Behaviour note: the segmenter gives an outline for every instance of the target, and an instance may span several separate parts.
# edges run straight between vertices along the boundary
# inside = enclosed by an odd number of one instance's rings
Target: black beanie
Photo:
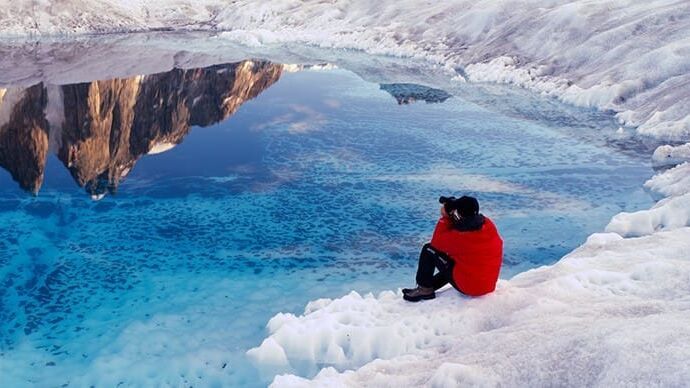
[[[478,214],[479,209],[479,205],[477,199],[473,197],[466,196],[462,196],[462,197],[456,200],[454,204],[454,208],[456,208],[462,217],[469,217]]]

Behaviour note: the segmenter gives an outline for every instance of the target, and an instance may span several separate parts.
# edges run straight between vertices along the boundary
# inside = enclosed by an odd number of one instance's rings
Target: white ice
[[[377,297],[353,293],[336,300],[322,300],[310,304],[303,315],[279,314],[268,323],[270,336],[258,347],[247,353],[266,373],[288,373],[276,377],[272,386],[430,386],[449,387],[470,385],[489,386],[680,386],[690,380],[689,358],[690,317],[690,227],[678,227],[637,238],[624,238],[616,233],[593,234],[586,243],[554,265],[529,271],[501,283],[494,294],[476,299],[461,298],[452,290],[440,294],[436,300],[415,305],[404,302],[399,293],[384,292]],[[324,366],[312,381],[301,378]]]
[[[657,231],[673,229],[690,225],[690,163],[686,162],[654,177],[645,183],[645,187],[663,196],[669,196],[662,199],[650,209],[631,213],[621,213],[615,216],[606,228],[607,232],[614,232],[625,237],[632,237],[650,235]]]
[[[652,157],[654,164],[658,166],[665,166],[669,165],[672,166],[686,161],[690,161],[690,142],[679,146],[664,145],[657,148]]]

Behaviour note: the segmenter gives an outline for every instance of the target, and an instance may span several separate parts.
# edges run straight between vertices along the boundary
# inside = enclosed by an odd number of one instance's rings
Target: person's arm
[[[444,207],[441,205],[441,216],[438,221],[431,240],[431,245],[436,249],[445,253],[447,253],[451,251],[454,244],[453,227],[452,221],[445,211]]]

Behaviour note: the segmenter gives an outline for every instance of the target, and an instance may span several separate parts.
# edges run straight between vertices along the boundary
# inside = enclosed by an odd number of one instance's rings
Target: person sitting
[[[503,249],[503,242],[493,222],[487,217],[479,213],[479,205],[476,198],[465,196],[457,199],[453,197],[440,197],[441,216],[436,225],[431,241],[423,246],[420,254],[416,278],[417,287],[412,289],[403,289],[403,298],[408,301],[415,302],[426,299],[434,299],[436,290],[449,283],[457,290],[463,294],[471,296],[480,296],[494,291],[502,263]]]

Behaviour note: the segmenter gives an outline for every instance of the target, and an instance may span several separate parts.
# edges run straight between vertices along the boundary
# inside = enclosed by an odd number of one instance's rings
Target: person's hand
[[[442,205],[440,207],[440,213],[441,217],[448,218],[450,218],[449,217],[445,209],[445,207],[446,206]]]

